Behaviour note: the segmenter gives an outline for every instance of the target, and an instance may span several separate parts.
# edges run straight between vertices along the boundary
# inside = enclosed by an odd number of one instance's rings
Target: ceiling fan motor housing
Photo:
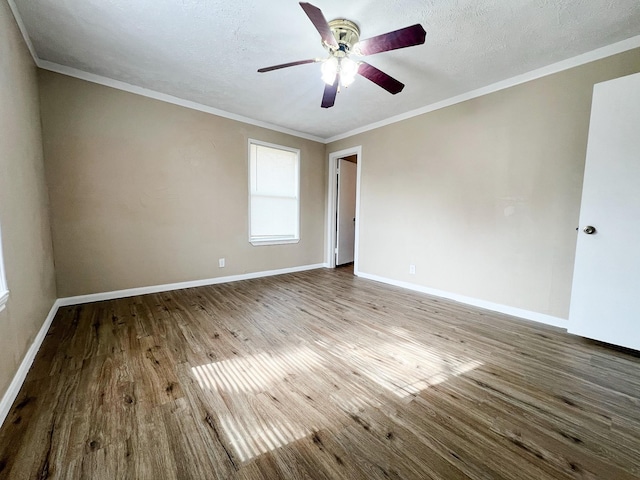
[[[328,22],[330,29],[334,36],[339,46],[337,50],[336,49],[323,42],[324,47],[337,57],[343,57],[348,55],[351,51],[353,47],[359,40],[360,32],[358,26],[352,21],[344,19],[338,19]]]

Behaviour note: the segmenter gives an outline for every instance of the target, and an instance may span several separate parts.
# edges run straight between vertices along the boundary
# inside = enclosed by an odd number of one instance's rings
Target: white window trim
[[[247,163],[248,169],[247,173],[248,195],[248,217],[247,222],[249,241],[253,246],[258,246],[293,244],[299,243],[300,239],[300,216],[301,212],[300,186],[301,160],[300,149],[285,146],[266,142],[249,138],[248,142],[247,157]],[[287,151],[296,153],[298,162],[297,177],[297,190],[296,192],[298,204],[296,236],[290,239],[286,238],[268,239],[251,238],[251,201],[252,197],[251,192],[251,145],[258,145]]]
[[[291,240],[283,239],[272,240],[268,239],[250,239],[250,243],[255,246],[266,245],[271,245],[292,244],[299,243],[299,238],[295,239],[289,239]]]
[[[3,260],[2,237],[1,227],[0,230],[0,312],[4,309],[9,297],[9,291],[7,286]]]

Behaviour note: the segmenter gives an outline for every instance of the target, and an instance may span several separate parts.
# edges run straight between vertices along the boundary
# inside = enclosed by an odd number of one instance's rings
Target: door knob
[[[587,226],[583,229],[584,233],[585,233],[589,235],[596,233],[596,228],[592,226]]]

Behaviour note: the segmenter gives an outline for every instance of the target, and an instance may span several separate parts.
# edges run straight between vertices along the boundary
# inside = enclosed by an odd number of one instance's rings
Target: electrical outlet
[[[225,266],[225,258],[220,258],[219,261],[219,268],[224,268]]]
[[[415,275],[414,274],[416,273],[416,269],[415,265],[410,265],[409,268],[409,274]]]

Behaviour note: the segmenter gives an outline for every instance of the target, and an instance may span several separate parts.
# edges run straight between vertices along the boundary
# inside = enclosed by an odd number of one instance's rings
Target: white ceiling
[[[367,61],[406,84],[404,91],[394,96],[360,76],[352,86],[338,95],[334,108],[320,109],[323,87],[319,64],[304,65],[262,74],[255,72],[260,67],[326,55],[316,30],[295,0],[9,0],[29,39],[40,64],[59,65],[166,94],[262,122],[325,139],[468,92],[635,36],[640,35],[640,0],[410,0],[378,1],[310,0],[324,12],[326,19],[347,18],[359,24],[362,39],[420,22],[427,32],[425,45],[369,56]]]

